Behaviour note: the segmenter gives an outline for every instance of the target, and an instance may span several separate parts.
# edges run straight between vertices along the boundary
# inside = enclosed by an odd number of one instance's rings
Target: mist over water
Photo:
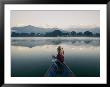
[[[52,63],[51,61],[52,55],[56,55],[57,54],[57,50],[56,50],[59,45],[63,47],[65,55],[64,53],[65,59],[64,57],[64,62],[74,73],[77,77],[95,77],[100,76],[100,38],[94,37],[12,37],[11,40],[11,76],[14,77],[43,77],[46,72]]]

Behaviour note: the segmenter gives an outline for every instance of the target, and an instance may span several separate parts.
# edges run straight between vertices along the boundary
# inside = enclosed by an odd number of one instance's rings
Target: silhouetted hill
[[[27,25],[29,26],[16,27],[12,27],[11,30],[12,32],[21,33],[39,33],[44,34],[48,32],[51,32],[55,30],[61,30],[62,32],[66,32],[65,31],[58,28],[47,28],[35,27],[31,25]]]

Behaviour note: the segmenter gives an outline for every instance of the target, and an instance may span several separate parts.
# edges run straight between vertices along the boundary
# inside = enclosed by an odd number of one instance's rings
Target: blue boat
[[[62,63],[58,60],[54,58],[52,65],[51,65],[47,71],[44,76],[47,77],[75,77],[74,73],[73,73],[69,67],[64,63]]]

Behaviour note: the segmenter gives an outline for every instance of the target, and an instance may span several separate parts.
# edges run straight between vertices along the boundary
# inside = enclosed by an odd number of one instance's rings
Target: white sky
[[[73,25],[80,26],[80,25],[83,26],[100,26],[100,12],[99,10],[87,11],[74,11],[76,10],[70,11],[36,11],[38,10],[34,11],[30,10],[32,11],[14,10],[12,10],[11,13],[11,27],[18,26],[31,25],[36,26],[51,27],[56,27],[56,26],[60,28],[63,28],[68,27]]]

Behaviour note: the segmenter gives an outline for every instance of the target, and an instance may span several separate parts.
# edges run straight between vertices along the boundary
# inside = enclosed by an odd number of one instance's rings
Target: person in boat
[[[58,59],[53,63],[56,65],[58,73],[59,72],[63,72],[63,68],[64,56],[64,49],[60,46],[58,46],[57,51],[57,55],[55,56],[53,55],[52,57],[56,59]]]
[[[57,53],[57,58],[62,64],[64,61],[64,51],[62,47],[60,46],[58,46],[57,50],[58,54]]]
[[[62,73],[63,71],[63,67],[62,63],[64,62],[64,49],[60,46],[59,45],[57,49],[57,53],[58,53],[56,58],[61,62],[57,62],[58,68],[57,70],[59,70],[57,71]]]

